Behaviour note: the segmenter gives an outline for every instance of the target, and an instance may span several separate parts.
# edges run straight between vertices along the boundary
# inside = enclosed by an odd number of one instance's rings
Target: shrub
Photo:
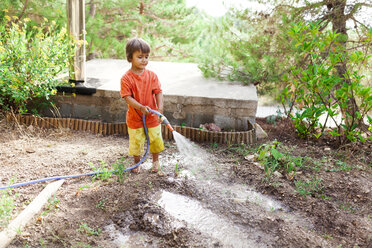
[[[327,120],[332,120],[336,126],[328,132],[333,136],[338,137],[341,142],[350,141],[348,142],[364,141],[372,138],[367,136],[364,120],[367,119],[371,126],[372,118],[368,115],[372,108],[372,88],[362,84],[363,76],[360,68],[363,66],[368,68],[368,62],[371,56],[369,48],[372,44],[372,29],[369,30],[361,43],[365,49],[350,48],[345,46],[340,40],[343,35],[329,30],[321,30],[319,23],[298,23],[292,25],[288,35],[292,38],[293,44],[304,63],[292,66],[290,73],[285,75],[282,79],[289,83],[281,93],[280,98],[283,103],[290,103],[290,109],[296,109],[295,113],[289,113],[299,136],[304,138],[312,136],[319,138],[325,131],[325,123],[321,123],[320,118],[323,114]],[[343,74],[339,74],[341,70],[345,70]],[[341,122],[336,118],[341,116]]]
[[[72,41],[64,28],[59,29],[54,21],[50,22],[46,19],[38,26],[30,26],[29,19],[19,20],[15,17],[5,16],[4,20],[0,20],[0,111],[14,110],[14,112],[25,113],[30,112],[27,106],[31,100],[44,100],[45,103],[50,103],[50,96],[56,94],[55,87],[57,83],[56,76],[63,70],[68,68],[68,62],[72,54],[74,46]],[[31,112],[37,112],[35,107]]]

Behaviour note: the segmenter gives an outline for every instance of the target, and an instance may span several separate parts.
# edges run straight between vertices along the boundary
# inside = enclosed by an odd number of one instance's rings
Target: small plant
[[[334,160],[334,162],[336,166],[336,167],[328,169],[326,169],[326,171],[333,172],[342,171],[346,171],[346,172],[351,170],[355,168],[360,169],[360,167],[356,166],[348,165],[346,162],[338,160]]]
[[[126,178],[128,178],[128,174],[129,173],[125,172],[126,167],[127,169],[128,163],[129,162],[125,162],[125,158],[121,158],[121,160],[117,161],[112,165],[115,172],[115,174],[117,174],[119,178],[119,182],[122,183],[123,183]]]
[[[108,199],[106,198],[102,200],[99,200],[97,204],[96,203],[96,208],[98,208],[104,210],[105,210],[105,201]]]
[[[76,230],[83,233],[84,233],[90,236],[94,236],[93,235],[97,236],[103,231],[99,228],[95,230],[94,228],[89,227],[87,223],[80,223],[79,229]]]
[[[304,161],[305,159],[301,157],[294,157],[283,153],[279,151],[280,143],[274,139],[273,143],[268,145],[266,144],[260,146],[257,151],[258,156],[258,160],[264,165],[264,169],[266,178],[268,180],[275,171],[280,171],[287,174],[288,179],[293,180],[294,176],[297,169],[303,167]]]
[[[39,243],[40,241],[40,247],[45,248],[46,246],[47,245],[43,242],[45,242],[43,238],[40,238]]]
[[[150,181],[149,180],[148,185],[150,189],[151,191],[153,187],[153,183]]]
[[[295,182],[296,189],[294,190],[301,195],[305,196],[310,195],[314,195],[312,194],[320,192],[323,190],[323,186],[321,185],[322,179],[318,179],[314,178],[315,179],[305,181],[299,180]]]
[[[215,150],[216,149],[218,149],[218,143],[214,142],[211,144],[211,148]]]
[[[99,167],[95,167],[90,161],[90,166],[93,170],[93,171],[97,173],[94,177],[93,175],[93,182],[94,182],[96,178],[97,178],[104,181],[109,179],[112,175],[112,171],[111,173],[106,167],[105,168],[106,164],[104,161],[101,161],[101,166]]]
[[[175,172],[175,177],[178,177],[179,173],[179,165],[180,164],[176,163]]]
[[[55,195],[53,197],[48,200],[48,203],[46,208],[41,214],[41,216],[47,215],[50,212],[54,210],[59,208],[58,204],[59,204],[60,201],[57,199]]]
[[[343,202],[339,203],[339,209],[343,210],[350,213],[355,213],[356,209],[353,207],[351,203],[347,202]]]
[[[6,227],[11,219],[11,215],[13,210],[15,206],[14,201],[10,194],[11,190],[12,189],[7,189],[9,190],[4,190],[1,192],[0,201],[0,226]]]

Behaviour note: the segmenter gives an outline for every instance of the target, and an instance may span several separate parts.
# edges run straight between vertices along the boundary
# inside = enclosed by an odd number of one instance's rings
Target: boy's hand
[[[148,109],[150,108],[147,106],[142,106],[141,105],[140,110],[142,113],[142,114],[147,115],[151,113]]]

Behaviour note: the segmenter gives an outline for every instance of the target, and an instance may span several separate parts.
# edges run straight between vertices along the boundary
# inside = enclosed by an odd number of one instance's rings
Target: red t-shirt
[[[141,75],[136,74],[129,70],[125,73],[121,79],[121,87],[120,94],[123,99],[126,96],[131,96],[137,101],[144,106],[148,106],[152,109],[157,110],[155,95],[162,92],[161,86],[157,76],[154,72],[145,69]],[[128,105],[128,111],[126,117],[126,122],[129,128],[135,129],[143,127],[142,117],[143,115],[141,111],[134,108]],[[158,116],[154,114],[146,115],[146,126],[149,128],[159,125]]]

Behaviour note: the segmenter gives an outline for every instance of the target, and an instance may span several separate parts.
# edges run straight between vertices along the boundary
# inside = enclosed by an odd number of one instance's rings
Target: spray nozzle
[[[159,112],[155,110],[149,109],[149,111],[157,115],[158,115],[162,122],[162,123],[166,125],[168,129],[172,132],[174,131],[173,127],[172,127],[167,119],[164,115]]]

